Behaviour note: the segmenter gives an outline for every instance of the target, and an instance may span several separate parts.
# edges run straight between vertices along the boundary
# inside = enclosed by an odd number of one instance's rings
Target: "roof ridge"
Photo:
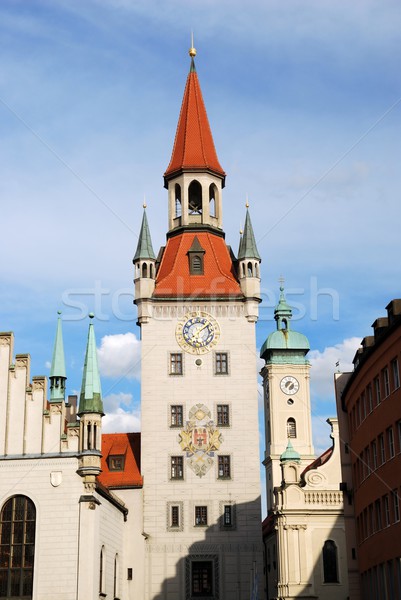
[[[176,264],[179,251],[183,242],[184,236],[182,235],[176,238],[174,238],[179,240],[179,244],[177,245],[177,249],[175,253],[173,263],[171,268],[169,272],[165,274],[164,278],[158,279],[156,276],[156,285],[159,285],[162,281],[166,279],[174,268]],[[166,252],[164,252],[159,266],[158,273],[161,273],[164,261],[167,260],[167,256]],[[167,243],[172,240],[170,239]]]
[[[229,276],[223,272],[220,264],[218,256],[216,252],[216,250],[212,242],[212,238],[209,239],[209,235],[213,235],[213,239],[215,237],[214,235],[207,232],[208,239],[213,251],[216,262],[216,263],[221,274],[224,277],[228,280],[230,280]],[[227,244],[225,244],[227,251],[228,252]]]

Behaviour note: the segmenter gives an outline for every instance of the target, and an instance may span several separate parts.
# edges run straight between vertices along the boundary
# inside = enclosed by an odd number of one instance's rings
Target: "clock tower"
[[[190,48],[191,62],[170,162],[163,178],[168,196],[168,229],[166,243],[155,257],[145,210],[134,263],[135,273],[135,297],[142,340],[141,393],[142,430],[141,437],[141,469],[144,480],[143,531],[146,546],[144,599],[148,600],[205,598],[219,600],[248,599],[250,589],[263,591],[260,494],[256,343],[255,327],[260,299],[259,256],[248,211],[238,259],[226,243],[223,228],[222,194],[226,175],[218,160],[194,62],[195,50]]]
[[[283,479],[282,466],[282,454],[287,450],[287,454],[293,452],[298,458],[299,472],[314,459],[314,452],[312,438],[309,375],[310,365],[305,356],[309,350],[309,342],[304,335],[293,330],[291,325],[292,311],[286,301],[283,286],[281,286],[279,302],[274,312],[276,330],[268,336],[261,350],[261,356],[266,362],[262,370],[265,408],[265,431],[266,439],[264,464],[266,468],[267,508],[271,509],[274,502],[273,495],[274,488],[281,485]]]

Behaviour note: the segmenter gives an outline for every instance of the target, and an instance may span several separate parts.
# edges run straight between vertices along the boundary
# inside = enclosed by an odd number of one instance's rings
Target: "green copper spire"
[[[288,304],[285,297],[283,284],[284,284],[283,278],[280,278],[280,294],[279,301],[275,309],[274,313],[274,317],[276,321],[278,330],[283,329],[290,330],[290,321],[292,317],[292,309]]]
[[[293,447],[290,438],[288,438],[288,443],[285,451],[281,454],[280,459],[281,462],[290,461],[294,461],[299,462],[300,460],[300,455]]]
[[[136,252],[133,260],[134,262],[141,259],[150,259],[154,260],[156,259],[152,244],[150,232],[147,218],[146,213],[146,205],[144,205],[144,210],[142,222]]]
[[[261,349],[260,356],[265,359],[267,363],[294,364],[305,364],[308,362],[305,357],[310,348],[309,342],[305,335],[295,331],[291,330],[290,323],[292,316],[292,310],[286,300],[283,286],[284,280],[280,277],[280,294],[279,301],[274,312],[274,317],[276,321],[276,330],[268,336]]]
[[[249,211],[247,206],[246,216],[242,239],[241,239],[238,257],[238,260],[246,259],[250,258],[254,259],[261,260],[257,247],[250,217]]]
[[[58,315],[55,341],[51,366],[50,375],[50,402],[59,402],[65,400],[65,385],[66,377],[65,360],[63,342],[61,313],[59,310]]]
[[[78,415],[85,413],[99,413],[103,415],[103,407],[100,380],[97,361],[96,344],[93,324],[90,323],[89,328],[87,346],[83,374],[80,398]],[[89,316],[92,320],[94,315],[90,312]]]

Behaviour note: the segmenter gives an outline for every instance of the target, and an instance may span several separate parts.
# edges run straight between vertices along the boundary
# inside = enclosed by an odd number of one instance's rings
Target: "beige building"
[[[330,419],[332,446],[319,457],[315,458],[312,440],[310,393],[309,385],[310,367],[306,355],[309,350],[309,342],[305,336],[292,330],[291,323],[292,311],[285,298],[282,286],[280,299],[275,311],[276,330],[269,335],[261,350],[261,357],[266,361],[262,371],[265,409],[266,450],[265,457],[268,515],[263,524],[267,586],[267,599],[272,600],[286,600],[291,598],[346,600],[348,596],[348,577],[344,522],[344,496],[340,490],[341,476],[340,450],[337,418]]]

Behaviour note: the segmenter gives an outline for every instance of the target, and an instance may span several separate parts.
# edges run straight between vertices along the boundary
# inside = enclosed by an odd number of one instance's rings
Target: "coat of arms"
[[[223,437],[217,428],[215,428],[210,411],[204,404],[197,404],[190,409],[186,428],[181,431],[178,438],[181,447],[186,453],[189,467],[194,471],[197,476],[202,477],[207,473],[213,464],[213,460],[214,452],[218,450],[223,441]]]

